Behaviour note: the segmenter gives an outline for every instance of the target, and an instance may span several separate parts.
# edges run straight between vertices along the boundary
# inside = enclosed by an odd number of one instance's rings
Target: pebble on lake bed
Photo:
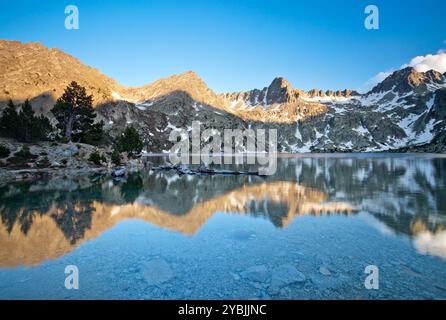
[[[326,276],[330,276],[331,274],[331,272],[325,267],[322,266],[319,268],[319,272],[324,275]]]

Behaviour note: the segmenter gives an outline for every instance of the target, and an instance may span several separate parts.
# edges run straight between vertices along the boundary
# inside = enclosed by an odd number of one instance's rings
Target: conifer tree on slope
[[[55,105],[51,111],[59,124],[57,126],[61,133],[62,137],[68,141],[74,141],[95,144],[99,143],[103,134],[103,122],[95,123],[96,113],[93,108],[92,103],[93,102],[92,95],[87,95],[85,88],[73,81],[68,86],[61,97],[57,101]]]

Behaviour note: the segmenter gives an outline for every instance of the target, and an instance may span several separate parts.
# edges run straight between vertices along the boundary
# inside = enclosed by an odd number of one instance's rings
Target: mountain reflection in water
[[[277,173],[265,179],[251,176],[179,176],[174,172],[147,171],[129,174],[125,179],[113,179],[109,177],[88,177],[57,179],[32,183],[11,184],[0,188],[0,247],[0,267],[14,267],[20,265],[35,265],[68,253],[85,241],[95,238],[124,219],[140,219],[159,227],[192,236],[217,212],[245,215],[267,219],[278,228],[285,228],[298,216],[309,215],[316,216],[337,214],[347,215],[367,213],[381,231],[409,236],[418,252],[446,259],[446,159],[415,156],[381,156],[370,157],[294,157],[279,158]]]

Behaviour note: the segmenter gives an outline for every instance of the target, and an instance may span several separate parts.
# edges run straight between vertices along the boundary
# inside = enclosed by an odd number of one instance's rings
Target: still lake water
[[[174,172],[146,171],[130,174],[120,180],[109,177],[83,177],[7,185],[0,189],[0,299],[262,299],[446,299],[446,157],[430,155],[349,155],[282,156],[279,160],[276,174],[266,178],[251,176],[179,176]],[[73,264],[79,269],[79,290],[65,289],[65,268]],[[364,285],[367,275],[364,271],[370,264],[379,268],[379,290],[367,290]],[[153,157],[153,162],[161,163],[166,159]]]

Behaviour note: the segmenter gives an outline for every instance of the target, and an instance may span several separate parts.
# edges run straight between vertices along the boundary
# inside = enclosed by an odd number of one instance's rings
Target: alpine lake
[[[79,176],[4,185],[0,190],[0,299],[446,299],[446,156],[425,154],[378,154],[335,154],[279,155],[275,174],[265,177],[250,175],[181,175],[174,171],[156,171],[147,169],[117,178],[110,176]],[[160,156],[149,159],[155,164],[168,163],[168,158]],[[244,165],[226,165],[224,169],[243,170]],[[76,271],[76,286],[70,286],[70,279]]]

